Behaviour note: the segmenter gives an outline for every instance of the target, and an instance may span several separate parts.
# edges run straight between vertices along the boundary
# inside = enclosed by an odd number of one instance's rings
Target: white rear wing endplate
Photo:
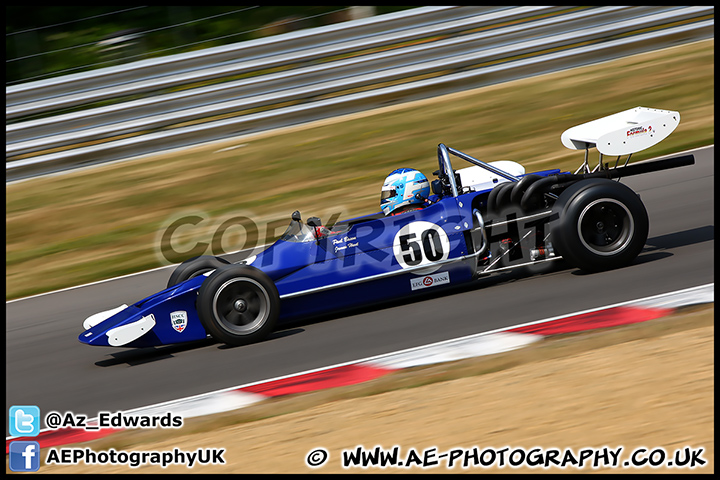
[[[642,107],[638,107],[570,128],[561,134],[561,140],[564,146],[570,149],[583,150],[596,147],[602,155],[628,155],[648,148],[660,142],[670,135],[678,125],[680,120],[679,112]]]

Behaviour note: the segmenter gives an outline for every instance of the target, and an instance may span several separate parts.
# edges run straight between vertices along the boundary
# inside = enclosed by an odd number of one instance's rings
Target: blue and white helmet
[[[423,204],[424,200],[430,194],[430,187],[427,178],[420,172],[414,169],[405,168],[395,170],[388,175],[382,187],[381,198],[381,208],[385,215],[389,215],[399,208],[407,205],[418,204]],[[422,198],[415,197],[419,193]]]

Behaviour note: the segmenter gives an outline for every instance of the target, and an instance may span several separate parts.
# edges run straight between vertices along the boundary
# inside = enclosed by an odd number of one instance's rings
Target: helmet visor
[[[395,187],[384,187],[382,191],[381,192],[381,203],[385,202],[389,199],[396,196],[397,194]]]

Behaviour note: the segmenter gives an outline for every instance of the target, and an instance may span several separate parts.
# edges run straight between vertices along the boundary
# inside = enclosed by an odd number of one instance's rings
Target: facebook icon
[[[38,442],[30,441],[12,441],[9,447],[9,467],[11,471],[18,472],[33,472],[39,470],[40,462],[40,447]]]

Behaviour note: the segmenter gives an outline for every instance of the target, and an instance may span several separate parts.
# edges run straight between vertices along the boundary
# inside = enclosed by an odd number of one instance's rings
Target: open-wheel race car
[[[165,289],[136,303],[88,316],[78,340],[89,345],[136,347],[158,346],[211,338],[230,345],[243,345],[264,339],[282,322],[429,292],[433,289],[460,284],[500,271],[564,259],[569,266],[592,272],[623,267],[633,262],[646,242],[649,226],[647,211],[637,194],[619,181],[623,177],[694,164],[693,155],[628,164],[631,154],[650,147],[669,136],[679,123],[679,112],[638,107],[565,130],[560,139],[565,147],[586,151],[583,163],[575,173],[547,170],[527,174],[521,164],[509,161],[485,162],[441,143],[437,148],[438,168],[428,189],[415,194],[420,207],[394,216],[381,212],[324,226],[316,216],[303,221],[299,212],[293,213],[287,230],[275,243],[253,256],[236,263],[206,254],[176,266]],[[600,160],[592,169],[588,157],[589,148],[597,148]],[[468,162],[472,165],[456,170],[450,157]],[[617,156],[614,162],[604,162],[604,156]]]

